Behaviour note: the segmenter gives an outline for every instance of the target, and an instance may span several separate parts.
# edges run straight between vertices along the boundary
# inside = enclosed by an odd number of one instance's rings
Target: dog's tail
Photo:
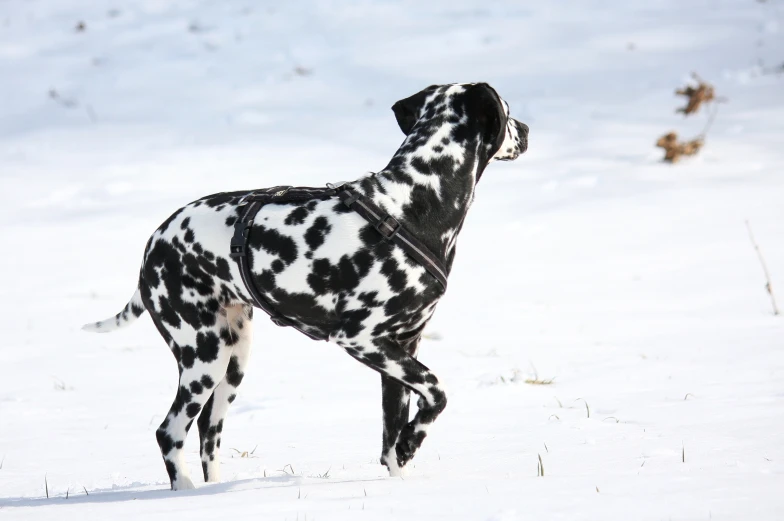
[[[86,331],[102,333],[111,332],[126,326],[133,322],[144,313],[145,309],[138,287],[137,290],[122,311],[118,313],[113,317],[97,322],[86,324],[81,328]]]

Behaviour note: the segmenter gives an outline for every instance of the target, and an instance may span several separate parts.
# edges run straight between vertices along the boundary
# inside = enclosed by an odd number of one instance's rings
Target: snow
[[[186,518],[484,520],[775,520],[784,512],[784,319],[773,315],[763,273],[745,228],[748,219],[770,270],[780,306],[784,306],[784,76],[768,72],[784,60],[783,3],[746,0],[507,2],[338,0],[326,3],[154,1],[118,2],[4,0],[0,5],[0,240],[3,247],[0,378],[0,520]],[[512,115],[531,126],[530,151],[512,164],[494,164],[485,172],[459,244],[449,291],[433,319],[419,356],[447,384],[449,404],[403,478],[391,478],[379,462],[381,428],[379,378],[333,347],[257,319],[255,352],[223,433],[222,483],[171,493],[153,434],[176,390],[176,363],[148,318],[112,335],[87,335],[79,326],[120,310],[134,290],[142,249],[150,233],[178,206],[211,192],[282,184],[316,185],[348,179],[382,168],[402,139],[389,106],[429,84],[488,80],[510,104]],[[705,112],[684,120],[672,91],[687,81],[695,70],[725,97],[701,155],[674,166],[662,164],[653,142],[671,128],[690,138],[705,126]],[[194,478],[200,474],[196,432],[185,445]]]

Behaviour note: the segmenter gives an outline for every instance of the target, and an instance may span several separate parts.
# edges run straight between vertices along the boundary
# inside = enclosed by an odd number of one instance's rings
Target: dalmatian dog
[[[385,240],[371,224],[336,198],[284,204],[266,204],[257,214],[249,234],[249,262],[257,290],[303,331],[317,332],[381,375],[383,418],[381,462],[392,476],[400,475],[426,437],[428,429],[447,405],[444,387],[434,373],[416,358],[421,335],[445,290],[433,276],[395,244]],[[204,481],[220,481],[219,451],[225,418],[245,374],[251,348],[253,307],[251,296],[242,281],[237,262],[230,257],[230,243],[245,191],[208,195],[177,210],[154,232],[145,249],[136,292],[123,310],[114,317],[84,326],[87,331],[108,332],[130,324],[147,310],[174,355],[179,367],[179,386],[169,412],[155,433],[173,490],[194,488],[182,449],[192,421],[197,420]],[[475,188],[489,162],[515,159],[527,149],[528,126],[510,117],[508,104],[486,83],[433,85],[391,107],[406,139],[383,170],[347,184],[394,217],[451,269],[458,234],[474,197]],[[409,422],[409,392],[418,395],[416,416]]]

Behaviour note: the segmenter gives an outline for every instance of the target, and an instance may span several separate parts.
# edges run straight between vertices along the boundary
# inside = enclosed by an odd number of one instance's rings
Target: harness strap
[[[384,239],[397,245],[422,265],[442,286],[446,291],[447,283],[447,271],[441,260],[422,243],[406,230],[399,221],[385,212],[362,194],[345,185],[340,186],[328,185],[328,188],[317,188],[280,186],[252,192],[242,198],[238,205],[246,207],[236,222],[230,245],[230,256],[238,262],[242,280],[250,295],[254,305],[269,315],[272,322],[279,326],[291,326],[314,340],[328,340],[328,336],[304,330],[292,320],[282,315],[258,290],[254,282],[248,257],[248,245],[249,235],[256,215],[264,204],[281,203],[319,199],[328,199],[337,195],[346,206],[364,218],[381,234]]]
[[[447,285],[447,271],[440,259],[434,254],[420,241],[415,237],[396,219],[385,212],[368,198],[348,187],[341,187],[337,195],[347,207],[353,210],[368,221],[382,236],[386,240],[396,244],[421,264],[442,286],[446,291]]]
[[[235,225],[235,231],[231,241],[230,256],[238,262],[242,280],[251,297],[253,304],[269,315],[272,322],[277,325],[283,327],[289,326],[294,328],[314,340],[328,340],[327,336],[309,332],[301,328],[290,319],[280,314],[276,308],[265,298],[259,293],[254,282],[248,259],[247,244],[250,231],[257,213],[264,204],[259,201],[252,201],[247,207]]]

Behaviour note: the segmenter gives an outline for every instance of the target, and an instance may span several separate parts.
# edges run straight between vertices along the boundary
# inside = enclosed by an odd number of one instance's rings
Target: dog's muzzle
[[[528,139],[529,127],[525,124],[514,119],[510,118],[507,125],[506,134],[505,139],[499,150],[494,157],[495,160],[504,161],[512,161],[516,159],[528,149]]]

